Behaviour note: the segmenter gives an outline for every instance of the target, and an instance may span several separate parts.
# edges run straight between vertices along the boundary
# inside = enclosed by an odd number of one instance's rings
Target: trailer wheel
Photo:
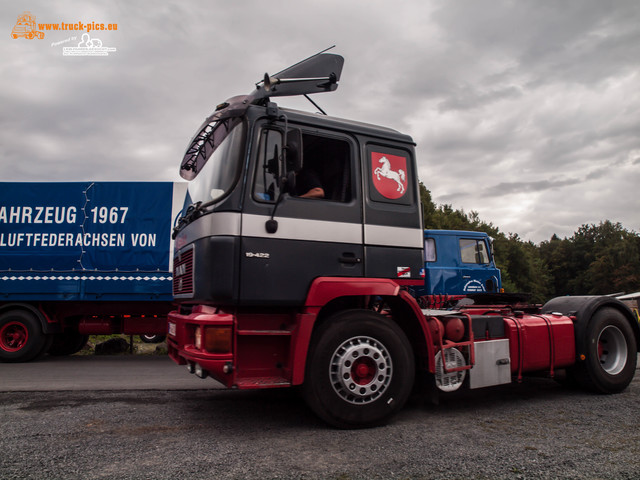
[[[166,337],[164,336],[166,335],[160,335],[149,334],[145,335],[139,335],[141,341],[145,343],[160,343],[164,341]]]
[[[591,320],[586,330],[587,350],[585,360],[576,366],[573,373],[580,384],[588,389],[603,393],[617,393],[625,389],[631,382],[635,372],[637,360],[637,349],[635,336],[627,320],[621,312],[613,308],[606,307],[598,310]]]
[[[358,428],[382,424],[403,407],[412,389],[415,369],[412,348],[403,331],[392,321],[382,316],[366,310],[353,310],[335,315],[320,326],[309,354],[303,392],[308,405],[321,418],[331,425],[341,428]]]
[[[80,333],[72,331],[54,335],[52,344],[48,351],[49,355],[56,356],[62,356],[71,355],[81,350],[87,343],[89,336],[80,334]]]
[[[0,315],[0,359],[4,362],[26,362],[32,360],[42,353],[47,345],[47,336],[43,334],[40,323],[34,315],[26,311],[18,310],[11,310]]]

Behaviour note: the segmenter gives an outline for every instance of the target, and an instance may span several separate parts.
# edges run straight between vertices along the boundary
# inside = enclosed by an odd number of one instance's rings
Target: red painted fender
[[[333,300],[344,296],[372,296],[399,297],[407,306],[419,324],[426,341],[429,370],[434,371],[433,343],[426,319],[414,298],[407,292],[401,289],[399,285],[392,279],[371,278],[321,277],[314,280],[309,290],[305,304],[305,312],[298,315],[298,327],[292,337],[292,354],[293,362],[292,385],[299,385],[303,383],[309,346],[317,315],[323,307]]]

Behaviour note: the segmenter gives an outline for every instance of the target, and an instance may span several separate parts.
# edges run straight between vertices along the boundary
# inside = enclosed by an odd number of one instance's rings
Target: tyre
[[[631,382],[635,372],[637,360],[637,347],[635,335],[626,317],[619,311],[614,308],[606,307],[597,311],[588,324],[586,331],[586,340],[587,350],[585,354],[586,358],[572,369],[571,373],[579,384],[588,389],[602,393],[617,393],[625,389]]]
[[[149,343],[160,343],[164,341],[166,336],[162,335],[139,335],[140,338],[142,342]]]
[[[314,335],[307,362],[303,394],[310,408],[322,419],[331,425],[340,428],[358,428],[379,425],[385,422],[404,405],[412,390],[415,370],[412,348],[404,332],[390,319],[366,310],[352,310],[337,314],[327,320]]]
[[[89,336],[80,334],[80,333],[72,331],[54,335],[52,344],[48,351],[49,355],[56,356],[62,356],[71,355],[81,350],[87,343]]]
[[[39,320],[32,313],[21,310],[11,310],[0,315],[0,360],[6,362],[26,362],[32,360],[42,353],[45,347],[48,346],[47,340],[47,336],[43,334]]]

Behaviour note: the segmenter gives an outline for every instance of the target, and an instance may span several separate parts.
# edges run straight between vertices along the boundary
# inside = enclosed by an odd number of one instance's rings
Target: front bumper
[[[229,351],[212,353],[206,350],[203,345],[196,347],[196,333],[199,328],[201,333],[207,328],[218,328],[231,329],[232,339],[235,326],[235,317],[231,314],[216,312],[216,310],[205,307],[199,307],[186,316],[174,311],[168,315],[168,333],[167,340],[168,352],[171,359],[180,365],[186,365],[191,373],[196,373],[202,378],[209,376],[218,381],[229,388],[234,385],[234,361],[235,339],[230,344]]]

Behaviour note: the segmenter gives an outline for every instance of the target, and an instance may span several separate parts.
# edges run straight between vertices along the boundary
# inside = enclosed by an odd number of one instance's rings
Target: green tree
[[[543,302],[552,297],[566,295],[604,294],[640,291],[640,234],[626,229],[620,224],[606,220],[598,225],[586,224],[579,227],[572,237],[561,239],[554,234],[549,241],[541,242],[539,246],[522,240],[516,233],[503,234],[495,225],[481,220],[478,213],[474,211],[467,213],[448,204],[436,205],[433,201],[430,191],[420,182],[420,195],[423,206],[425,228],[434,229],[468,230],[483,231],[493,238],[496,264],[500,268],[505,292],[531,293],[533,302]]]
[[[608,294],[620,292],[632,292],[640,290],[640,237],[637,233],[626,230],[621,224],[606,220],[598,225],[592,224],[582,225],[571,238],[562,240],[555,236],[548,242],[542,242],[540,249],[542,257],[549,266],[553,279],[553,288],[551,292],[555,295]]]

